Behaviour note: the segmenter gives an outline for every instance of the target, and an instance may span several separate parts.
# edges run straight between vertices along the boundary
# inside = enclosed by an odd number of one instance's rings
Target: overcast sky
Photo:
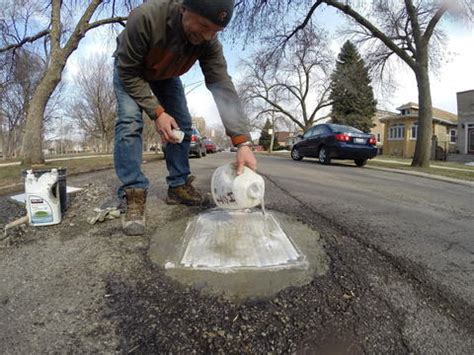
[[[431,85],[433,106],[457,114],[456,92],[474,89],[474,29],[461,24],[446,22],[443,27],[448,36],[447,49],[448,54],[443,61],[443,66],[435,73],[431,73]],[[89,34],[68,62],[68,71],[65,78],[70,81],[78,69],[78,63],[81,59],[99,53],[112,53],[115,46],[115,40],[105,40],[107,37],[102,30],[97,30]],[[377,97],[380,103],[379,108],[396,112],[396,107],[410,101],[417,102],[417,93],[416,82],[412,71],[406,66],[402,66],[396,73],[399,85],[391,97]],[[208,125],[220,124],[220,119],[212,97],[203,84],[202,85],[188,94],[188,104],[192,115],[204,116]],[[229,73],[234,79],[238,79],[239,75],[238,63],[241,59],[250,54],[250,50],[242,51],[241,47],[236,45],[232,46],[224,43],[225,54],[229,68]],[[330,10],[325,10],[325,14],[321,18],[320,24],[326,28],[330,27],[337,28],[342,25],[341,17]],[[191,71],[182,77],[184,84],[188,84],[204,80],[197,63]],[[337,54],[342,44],[340,39],[334,41],[331,46]]]

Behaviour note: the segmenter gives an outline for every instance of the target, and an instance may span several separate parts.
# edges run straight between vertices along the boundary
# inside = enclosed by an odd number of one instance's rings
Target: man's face
[[[206,41],[209,41],[216,37],[217,33],[225,28],[215,24],[211,21],[183,7],[181,10],[182,14],[182,23],[185,34],[190,43],[194,45],[199,45]]]

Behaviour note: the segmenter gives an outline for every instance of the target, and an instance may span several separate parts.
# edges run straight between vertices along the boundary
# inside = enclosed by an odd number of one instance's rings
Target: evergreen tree
[[[331,91],[330,98],[333,102],[331,115],[333,123],[336,123],[355,127],[365,132],[369,132],[374,125],[372,120],[375,114],[377,102],[374,98],[373,89],[370,84],[371,80],[369,76],[368,70],[356,48],[350,41],[346,41],[343,46],[337,58],[336,68],[331,76]]]
[[[268,118],[263,128],[262,129],[258,144],[262,146],[267,150],[268,150],[271,142],[271,136],[268,132],[269,128],[270,130],[272,126]]]

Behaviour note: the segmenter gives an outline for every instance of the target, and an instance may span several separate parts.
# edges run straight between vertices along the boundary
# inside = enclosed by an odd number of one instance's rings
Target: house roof
[[[399,107],[395,108],[400,111],[403,109],[411,108],[418,109],[419,109],[419,107],[417,103],[411,102],[407,102],[409,103],[404,104]]]
[[[457,125],[458,121],[458,116],[450,112],[434,107],[432,107],[433,119],[435,121],[443,123],[450,125]],[[417,118],[419,114],[415,113],[401,115],[400,113],[395,115],[390,115],[380,118],[380,122],[385,122],[391,119],[410,118]],[[401,110],[410,108],[418,111],[419,107],[417,103],[409,102],[397,108],[400,112]]]
[[[397,113],[395,112],[384,110],[377,109],[375,115],[377,116],[392,115],[396,115]]]
[[[474,94],[474,89],[470,89],[472,90],[460,91],[462,92],[457,92],[457,94],[461,94],[473,92]]]

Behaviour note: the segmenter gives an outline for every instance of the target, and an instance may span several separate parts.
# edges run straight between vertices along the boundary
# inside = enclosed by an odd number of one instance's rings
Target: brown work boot
[[[125,192],[126,210],[125,214],[122,214],[122,227],[125,234],[130,236],[141,235],[145,234],[145,218],[146,196],[146,190],[139,188],[128,188],[124,190]]]
[[[196,190],[192,184],[195,178],[194,176],[190,175],[187,179],[186,184],[181,186],[173,187],[169,187],[168,192],[168,196],[166,200],[167,204],[172,204],[170,205],[179,204],[183,204],[189,206],[206,206],[209,202],[209,197],[205,194],[203,194]]]

